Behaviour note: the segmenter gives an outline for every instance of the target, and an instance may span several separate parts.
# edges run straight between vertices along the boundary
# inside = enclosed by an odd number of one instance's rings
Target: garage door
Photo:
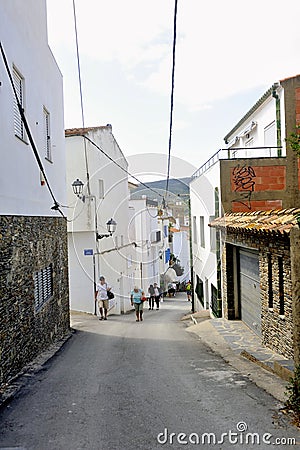
[[[241,318],[256,334],[261,335],[261,301],[260,296],[259,265],[258,252],[245,249],[240,249],[239,252],[240,274],[240,296]]]

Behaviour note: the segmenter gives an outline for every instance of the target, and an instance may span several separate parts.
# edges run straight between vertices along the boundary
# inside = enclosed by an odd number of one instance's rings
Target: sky
[[[253,0],[249,2],[238,0],[178,0],[173,122],[170,174],[171,178],[189,176],[215,153],[220,148],[225,148],[224,137],[274,82],[300,73],[300,29],[299,24],[300,0]],[[84,126],[112,125],[113,134],[129,163],[129,171],[142,179],[166,178],[169,140],[173,31],[175,0],[75,0],[83,101]],[[64,77],[65,128],[83,127],[80,99],[73,7],[73,0],[47,0],[49,44]]]

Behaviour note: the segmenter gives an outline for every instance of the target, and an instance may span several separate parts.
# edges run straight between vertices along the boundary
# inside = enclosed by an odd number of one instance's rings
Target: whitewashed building
[[[158,214],[157,202],[148,200],[146,196],[142,194],[141,198],[135,198],[130,200],[131,217],[130,224],[130,231],[137,245],[136,250],[136,260],[134,261],[135,269],[135,276],[136,284],[140,287],[147,293],[150,284],[155,283],[160,284],[160,277],[161,271],[164,271],[164,266],[162,262],[162,256],[165,250],[165,242]]]
[[[179,276],[178,275],[178,279],[179,283],[186,282],[190,279],[190,247],[188,233],[184,231],[173,232],[172,239],[172,252],[179,261],[179,265],[183,268],[183,274]]]
[[[219,193],[220,187],[220,163],[217,161],[210,166],[200,175],[194,178],[190,185],[191,211],[191,219],[193,259],[193,278],[195,295],[194,296],[194,310],[218,308],[212,303],[218,287],[217,268],[217,246],[216,233],[215,229],[209,228],[208,224],[216,217],[220,215]]]
[[[294,154],[286,152],[287,129],[291,131],[295,130],[296,94],[299,76],[274,83],[227,134],[224,138],[226,148],[218,151],[194,173],[190,186],[191,200],[194,284],[196,309],[207,308],[216,316],[224,314],[221,288],[222,284],[221,265],[222,246],[219,231],[207,226],[213,219],[227,213],[249,212],[260,210],[264,211],[291,205],[297,200],[294,187],[298,174]],[[291,174],[285,179],[287,171]]]
[[[68,237],[69,259],[70,294],[71,309],[83,311],[90,313],[98,313],[94,299],[95,284],[99,279],[100,275],[103,275],[115,294],[115,298],[111,303],[110,313],[119,314],[126,312],[131,308],[130,301],[130,292],[134,285],[135,269],[135,242],[131,239],[129,221],[129,195],[127,170],[128,164],[112,133],[111,125],[90,128],[66,130],[67,180],[68,203],[73,206],[68,211]],[[82,183],[83,192],[78,197],[74,194],[72,185],[76,182]],[[116,222],[116,230],[111,236],[108,231],[106,223],[112,219]]]
[[[0,292],[1,298],[0,315],[6,319],[1,322],[0,334],[5,337],[1,343],[0,366],[0,384],[17,374],[23,367],[55,341],[63,337],[69,330],[68,274],[67,259],[67,234],[66,221],[59,205],[66,205],[66,194],[63,107],[63,87],[62,76],[48,44],[47,27],[46,0],[11,0],[0,2],[0,126],[1,148],[0,183],[0,234],[1,238],[0,257],[2,264],[0,279]]]

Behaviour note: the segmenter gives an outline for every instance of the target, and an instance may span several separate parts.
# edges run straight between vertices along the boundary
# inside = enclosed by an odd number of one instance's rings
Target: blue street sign
[[[84,249],[84,255],[87,256],[93,255],[93,249]]]

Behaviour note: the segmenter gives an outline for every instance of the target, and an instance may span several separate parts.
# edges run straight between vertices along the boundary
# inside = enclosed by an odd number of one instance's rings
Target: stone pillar
[[[292,293],[292,305],[293,323],[294,355],[295,365],[300,364],[300,254],[299,250],[300,246],[300,230],[298,226],[295,226],[290,233],[291,262]]]

